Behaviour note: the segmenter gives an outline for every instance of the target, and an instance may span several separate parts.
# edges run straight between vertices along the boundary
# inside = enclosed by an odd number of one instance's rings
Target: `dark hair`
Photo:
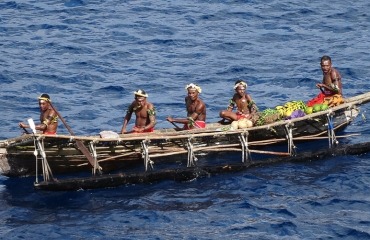
[[[329,56],[325,55],[321,57],[321,62],[329,60],[331,63],[331,58]]]
[[[50,99],[50,96],[49,95],[44,93],[45,94],[43,94],[39,97],[44,98]]]
[[[242,79],[238,80],[237,80],[234,85],[236,85],[242,82],[244,82],[244,80],[240,80]]]

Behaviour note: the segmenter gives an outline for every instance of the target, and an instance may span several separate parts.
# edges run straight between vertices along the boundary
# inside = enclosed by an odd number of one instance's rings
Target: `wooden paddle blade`
[[[36,129],[35,124],[32,118],[29,118],[28,121],[29,126],[34,134],[36,134]]]
[[[80,150],[83,155],[85,155],[89,162],[94,168],[95,165],[95,160],[88,149],[87,148],[83,143],[81,140],[76,140],[76,144],[78,149]]]
[[[81,140],[76,140],[76,145],[83,155],[85,155],[92,167],[95,167],[95,161],[90,152],[86,147]],[[56,109],[50,101],[49,103],[51,107],[56,113],[67,129],[72,136],[76,135],[75,134],[66,122],[64,118],[61,115]],[[99,170],[99,165],[100,164],[96,163],[98,168]]]

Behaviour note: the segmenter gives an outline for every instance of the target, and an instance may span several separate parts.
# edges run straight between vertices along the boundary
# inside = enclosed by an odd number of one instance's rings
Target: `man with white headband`
[[[242,118],[251,119],[253,114],[257,112],[258,109],[252,98],[249,94],[246,93],[247,83],[242,80],[237,80],[235,83],[234,87],[235,93],[230,101],[229,105],[227,109],[220,112],[220,116],[222,119],[221,121],[222,123],[225,119],[231,121],[236,121],[242,119]],[[234,112],[233,111],[233,110],[236,106],[237,110],[238,111]]]
[[[132,130],[133,133],[141,133],[152,132],[154,131],[154,127],[156,123],[156,112],[153,104],[147,101],[148,95],[144,90],[138,89],[140,90],[135,91],[134,94],[135,99],[128,108],[126,113],[121,131],[121,134],[127,133],[126,129],[129,122],[133,113],[135,112],[136,118],[135,125]]]
[[[166,120],[172,123],[179,123],[184,124],[183,130],[187,130],[197,128],[205,128],[206,126],[206,106],[204,102],[199,98],[199,94],[200,94],[202,90],[201,89],[198,85],[192,83],[188,85],[185,88],[188,94],[185,98],[185,102],[187,110],[187,118],[177,118],[167,117],[167,119]]]
[[[40,124],[35,126],[36,130],[42,131],[43,134],[54,135],[56,134],[58,125],[58,116],[57,114],[50,105],[51,101],[50,96],[47,94],[43,94],[38,98],[40,110]],[[19,126],[24,129],[26,128],[30,128],[30,126],[21,122]]]

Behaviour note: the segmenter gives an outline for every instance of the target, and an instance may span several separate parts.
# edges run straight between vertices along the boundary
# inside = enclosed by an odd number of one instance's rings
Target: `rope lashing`
[[[288,141],[288,152],[290,156],[295,156],[296,154],[296,146],[294,145],[293,138],[293,131],[292,127],[293,125],[290,121],[289,123],[285,125],[286,138]]]
[[[245,163],[249,160],[250,162],[251,158],[250,151],[249,152],[248,143],[248,135],[249,135],[248,131],[239,134],[238,137],[241,143],[242,149],[242,162]]]
[[[142,158],[144,159],[144,163],[145,171],[148,171],[148,169],[153,170],[154,168],[153,164],[155,163],[151,160],[150,159],[148,146],[149,140],[145,139],[147,140],[142,140],[141,142]]]
[[[187,141],[187,151],[188,149],[187,167],[192,167],[196,165],[196,161],[198,160],[195,156],[194,151],[194,147],[192,142],[192,138],[188,138]]]
[[[101,172],[102,168],[99,165],[98,160],[97,162],[97,157],[96,146],[95,141],[90,141],[89,144],[89,148],[92,155],[94,159],[94,165],[92,170],[92,174],[95,175],[96,175],[96,170],[98,169],[101,174]]]
[[[326,115],[328,126],[328,136],[329,148],[331,148],[339,143],[337,139],[336,138],[334,128],[335,130],[333,119],[333,115],[334,115],[332,111],[328,111],[330,112]]]
[[[43,138],[34,136],[34,143],[35,149],[34,154],[36,158],[36,183],[38,183],[38,161],[41,160],[41,165],[43,173],[43,177],[45,182],[52,180],[54,180],[52,172],[50,167],[48,163],[46,158],[46,154],[44,150],[44,143]]]

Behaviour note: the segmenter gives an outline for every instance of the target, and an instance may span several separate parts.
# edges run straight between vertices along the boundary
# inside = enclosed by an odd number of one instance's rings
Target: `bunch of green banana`
[[[259,126],[269,123],[274,122],[272,121],[280,120],[279,113],[276,109],[268,108],[259,113],[259,117],[257,121],[256,120],[256,125]]]

